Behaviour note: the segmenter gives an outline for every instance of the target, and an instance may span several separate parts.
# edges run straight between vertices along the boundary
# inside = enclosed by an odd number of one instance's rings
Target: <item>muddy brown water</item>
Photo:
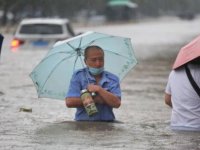
[[[83,149],[94,150],[106,149],[123,150],[195,150],[200,149],[200,133],[194,132],[175,132],[170,129],[170,121],[171,109],[164,104],[164,91],[167,81],[168,76],[177,52],[172,53],[172,49],[179,49],[186,41],[181,41],[184,43],[165,45],[152,45],[152,47],[145,46],[145,42],[141,45],[136,42],[136,50],[142,50],[140,54],[144,52],[151,53],[151,50],[159,49],[154,57],[147,59],[139,59],[136,67],[132,70],[128,74],[121,84],[122,92],[122,106],[118,109],[114,109],[115,114],[118,122],[114,123],[94,122],[77,122],[73,121],[75,109],[67,109],[63,101],[37,98],[37,94],[32,82],[28,75],[32,70],[45,55],[46,51],[36,51],[12,52],[6,48],[2,51],[0,63],[0,150],[8,150],[12,149],[17,150],[64,150],[68,149],[81,150]],[[20,108],[32,109],[32,111],[20,111]],[[162,50],[169,51],[163,54]],[[5,44],[8,48],[8,43],[6,40]],[[165,57],[160,57],[164,55],[168,55]],[[186,31],[183,29],[181,33]]]
[[[18,67],[12,71],[16,74],[16,79],[4,80],[6,76],[12,76],[8,68],[0,72],[1,81],[8,83],[7,87],[1,91],[0,100],[0,110],[1,114],[0,121],[0,149],[4,150],[13,149],[25,150],[40,149],[51,149],[53,150],[68,149],[133,149],[151,150],[170,149],[185,150],[200,149],[200,137],[199,133],[187,132],[177,132],[171,131],[169,127],[170,121],[170,109],[164,103],[163,93],[169,72],[170,71],[173,59],[155,59],[143,60],[139,60],[138,64],[126,77],[121,84],[123,96],[122,105],[119,109],[114,110],[118,122],[114,123],[92,122],[77,122],[73,121],[74,111],[73,109],[66,109],[63,101],[43,99],[37,99],[34,87],[29,80],[25,78],[25,77],[29,70],[25,71]],[[19,111],[20,107],[32,107],[32,112],[27,112]],[[23,54],[27,56],[31,54]],[[9,64],[2,64],[3,66]]]

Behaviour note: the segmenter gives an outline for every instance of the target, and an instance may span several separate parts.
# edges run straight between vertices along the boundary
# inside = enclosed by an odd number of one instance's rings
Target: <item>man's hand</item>
[[[98,93],[102,87],[98,85],[93,84],[89,84],[87,88],[90,93],[95,92],[93,93]]]
[[[171,99],[171,95],[166,93],[165,94],[165,104],[166,104],[172,108],[173,107],[172,104]]]
[[[96,103],[103,104],[104,102],[103,98],[97,93],[100,91],[100,88],[103,88],[98,85],[93,84],[89,84],[87,88],[90,93],[94,93],[97,95],[93,97],[94,102]]]
[[[116,96],[108,91],[107,91],[100,86],[98,85],[93,84],[89,84],[87,88],[89,92],[94,92],[98,95],[96,96],[98,97],[94,98],[96,103],[105,103],[110,106],[116,108],[120,107],[121,103],[120,99]]]

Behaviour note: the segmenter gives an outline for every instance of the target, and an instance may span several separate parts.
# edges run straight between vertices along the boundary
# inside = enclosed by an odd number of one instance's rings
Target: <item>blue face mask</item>
[[[98,68],[88,67],[89,71],[92,75],[98,75],[104,71],[104,67]]]

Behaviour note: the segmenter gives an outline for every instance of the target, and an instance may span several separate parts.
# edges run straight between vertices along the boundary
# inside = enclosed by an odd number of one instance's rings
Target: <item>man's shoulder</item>
[[[75,76],[83,75],[85,70],[83,68],[81,69],[76,70],[73,74]]]
[[[82,68],[77,70],[73,73],[76,74],[83,73],[85,70],[85,68]]]
[[[118,82],[119,80],[118,76],[110,72],[106,71],[105,70],[105,74],[108,79]]]
[[[171,69],[170,76],[185,76],[186,75],[185,70],[184,68],[178,68],[180,69],[172,70]]]

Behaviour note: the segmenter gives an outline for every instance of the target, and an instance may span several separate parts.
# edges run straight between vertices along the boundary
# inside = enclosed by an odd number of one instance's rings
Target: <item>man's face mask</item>
[[[104,70],[104,67],[98,68],[88,67],[89,71],[92,75],[97,75],[101,74]]]

